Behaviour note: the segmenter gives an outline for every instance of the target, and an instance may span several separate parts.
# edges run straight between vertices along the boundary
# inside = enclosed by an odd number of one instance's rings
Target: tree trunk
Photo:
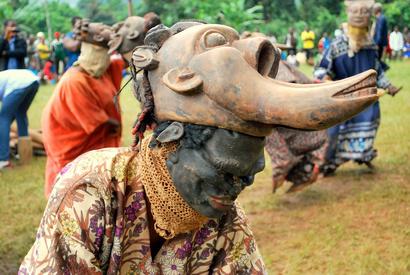
[[[132,16],[132,0],[128,0],[128,16]]]
[[[44,0],[45,9],[46,21],[47,28],[48,34],[48,40],[50,44],[52,40],[52,32],[50,16],[48,6],[48,0]]]

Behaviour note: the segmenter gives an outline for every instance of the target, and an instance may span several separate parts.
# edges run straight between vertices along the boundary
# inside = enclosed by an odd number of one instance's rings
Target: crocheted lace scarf
[[[142,173],[142,182],[148,199],[151,205],[151,212],[155,221],[154,227],[157,233],[165,239],[170,239],[181,233],[187,233],[193,230],[198,229],[209,219],[200,214],[188,205],[176,190],[166,165],[166,161],[169,154],[177,150],[178,142],[173,142],[159,145],[154,148],[148,148],[152,137],[148,137],[142,140],[139,155],[139,161]]]

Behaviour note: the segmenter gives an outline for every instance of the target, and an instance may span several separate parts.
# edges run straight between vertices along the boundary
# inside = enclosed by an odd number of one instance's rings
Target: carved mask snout
[[[280,50],[273,46],[267,39],[260,37],[239,40],[239,36],[234,29],[222,25],[196,25],[175,33],[172,28],[159,30],[157,35],[148,35],[145,41],[146,46],[138,49],[134,52],[133,63],[137,68],[149,70],[148,76],[155,102],[155,115],[159,122],[168,120],[219,127],[254,136],[267,136],[273,127],[279,125],[295,128],[313,130],[326,128],[350,118],[377,100],[376,72],[371,70],[354,77],[332,83],[299,85],[286,83],[272,79],[277,74],[280,58]],[[159,44],[158,51],[152,49]],[[151,47],[149,41],[156,41]]]
[[[261,37],[256,37],[252,38],[241,39],[236,41],[231,45],[241,51],[244,59],[256,70],[263,76],[268,76],[274,78],[278,72],[280,57],[281,59],[281,53],[279,49],[273,46],[271,42],[267,38]]]

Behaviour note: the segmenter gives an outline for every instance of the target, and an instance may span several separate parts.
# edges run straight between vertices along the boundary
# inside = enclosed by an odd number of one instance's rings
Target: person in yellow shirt
[[[39,68],[39,75],[41,80],[43,80],[44,76],[43,70],[44,70],[45,63],[47,62],[50,57],[51,51],[49,47],[45,42],[45,35],[43,32],[39,32],[38,34],[37,32],[37,36],[36,55],[38,60]]]
[[[43,68],[45,62],[47,61],[50,56],[51,51],[49,47],[45,42],[45,36],[43,32],[40,32],[37,34],[38,42],[36,47],[37,53]]]
[[[315,34],[312,30],[311,31],[307,25],[302,33],[301,32],[301,37],[303,45],[303,49],[306,55],[307,63],[313,65],[313,51],[315,43],[314,42],[315,38]]]

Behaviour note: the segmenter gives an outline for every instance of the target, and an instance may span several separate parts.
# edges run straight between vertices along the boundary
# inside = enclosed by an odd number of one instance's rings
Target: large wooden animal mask
[[[214,126],[235,131],[253,136],[267,136],[273,127],[280,125],[295,128],[311,130],[323,129],[346,120],[363,110],[378,99],[376,85],[376,71],[370,70],[345,80],[322,84],[309,84],[305,85],[286,83],[270,78],[275,77],[279,64],[280,57],[279,50],[263,37],[240,39],[238,33],[228,26],[200,24],[193,22],[182,22],[170,28],[158,26],[150,31],[145,38],[145,45],[136,49],[133,54],[133,67],[146,70],[154,99],[156,119],[160,122],[169,120],[202,125]]]
[[[370,20],[372,13],[372,7],[374,4],[374,0],[349,0],[345,2],[347,9],[348,21],[348,25],[358,28],[367,28],[370,26],[371,20]]]
[[[114,32],[112,36],[109,44],[110,48],[110,52],[118,51],[121,54],[130,52],[136,47],[144,44],[144,40],[145,36],[149,29],[161,23],[161,22],[157,14],[151,12],[146,14],[143,18],[138,16],[133,16],[129,17],[125,20],[113,25]]]
[[[111,27],[102,23],[95,23],[91,22],[87,19],[83,19],[77,21],[74,27],[74,31],[76,39],[92,44],[100,46],[108,49],[108,44],[113,33],[113,31]]]

